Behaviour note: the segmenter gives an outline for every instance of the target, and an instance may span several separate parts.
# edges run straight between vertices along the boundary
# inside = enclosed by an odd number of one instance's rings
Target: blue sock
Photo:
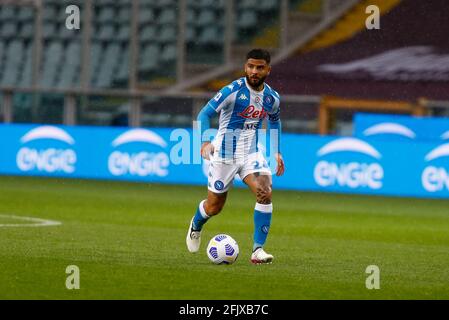
[[[272,204],[266,205],[261,204],[257,203],[255,208],[254,215],[254,222],[255,226],[254,235],[254,240],[253,251],[260,247],[263,247],[266,241],[271,223],[272,211],[273,207]]]
[[[204,209],[204,204],[205,200],[203,200],[200,204],[197,210],[193,220],[193,229],[196,231],[201,231],[203,226],[208,220],[210,218],[206,213]]]

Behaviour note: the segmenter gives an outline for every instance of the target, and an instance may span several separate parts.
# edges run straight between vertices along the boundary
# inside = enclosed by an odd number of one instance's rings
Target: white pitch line
[[[0,218],[5,218],[24,221],[30,221],[35,223],[14,224],[0,224],[0,228],[3,227],[36,227],[55,226],[63,224],[61,222],[43,219],[37,218],[28,217],[12,215],[8,215],[0,214]]]

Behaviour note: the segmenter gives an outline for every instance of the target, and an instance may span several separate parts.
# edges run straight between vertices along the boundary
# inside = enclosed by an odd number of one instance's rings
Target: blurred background
[[[284,131],[289,132],[351,134],[354,111],[362,110],[446,116],[449,97],[447,86],[449,57],[442,54],[448,46],[449,23],[444,15],[444,1],[389,0],[377,1],[348,0],[104,0],[32,0],[26,1],[0,1],[0,70],[1,122],[88,125],[171,127],[189,127],[201,106],[220,88],[241,75],[246,52],[255,47],[267,48],[273,56],[273,71],[268,81],[283,97]],[[367,30],[365,23],[370,14],[365,9],[374,4],[380,8],[380,30]],[[70,4],[80,8],[80,29],[69,30],[65,22],[72,12],[65,11]]]

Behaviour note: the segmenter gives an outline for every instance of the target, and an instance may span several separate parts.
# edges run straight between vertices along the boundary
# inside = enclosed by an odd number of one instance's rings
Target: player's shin
[[[203,225],[207,222],[209,218],[210,218],[205,211],[204,206],[204,204],[206,200],[203,200],[200,204],[195,215],[193,219],[193,228],[195,231],[199,231],[202,230]]]
[[[271,223],[273,205],[271,204],[266,205],[257,203],[255,208],[254,215],[254,222],[255,226],[254,235],[254,240],[253,251],[260,247],[263,247],[266,241]]]

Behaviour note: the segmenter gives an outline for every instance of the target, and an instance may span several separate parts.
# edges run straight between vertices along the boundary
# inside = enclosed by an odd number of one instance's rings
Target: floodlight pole
[[[184,80],[185,76],[186,55],[185,52],[185,41],[186,17],[187,5],[186,0],[178,0],[178,6],[179,4],[178,11],[179,16],[178,19],[178,25],[177,48],[177,57],[176,72],[177,84]]]
[[[90,67],[91,69],[90,60],[91,42],[92,26],[93,4],[93,0],[85,0],[85,7],[82,24],[82,46],[81,69],[80,84],[81,88],[85,90],[89,88],[90,82]]]
[[[225,63],[229,66],[232,62],[232,45],[234,29],[234,0],[228,0],[226,1],[225,14],[225,26],[224,49],[224,53]]]
[[[139,0],[132,0],[131,17],[131,27],[130,50],[130,61],[129,66],[130,70],[129,77],[129,89],[134,92],[137,88],[138,81],[137,70],[137,65],[139,56],[138,31],[139,25],[138,27],[139,5]]]
[[[32,72],[32,86],[35,90],[38,86],[39,82],[39,77],[41,66],[43,47],[42,27],[43,19],[43,0],[36,0],[35,3],[35,34],[34,36],[32,64],[33,65]],[[31,113],[32,120],[36,119],[38,114],[38,105],[40,98],[40,94],[35,93],[32,100]]]
[[[131,92],[130,103],[128,113],[128,122],[129,126],[133,127],[137,127],[141,126],[141,120],[142,98],[133,95],[138,89],[138,67],[137,69],[139,58],[139,40],[138,36],[139,30],[139,0],[132,0],[131,28],[130,51],[130,60],[129,67],[130,65],[129,82],[129,91]]]

